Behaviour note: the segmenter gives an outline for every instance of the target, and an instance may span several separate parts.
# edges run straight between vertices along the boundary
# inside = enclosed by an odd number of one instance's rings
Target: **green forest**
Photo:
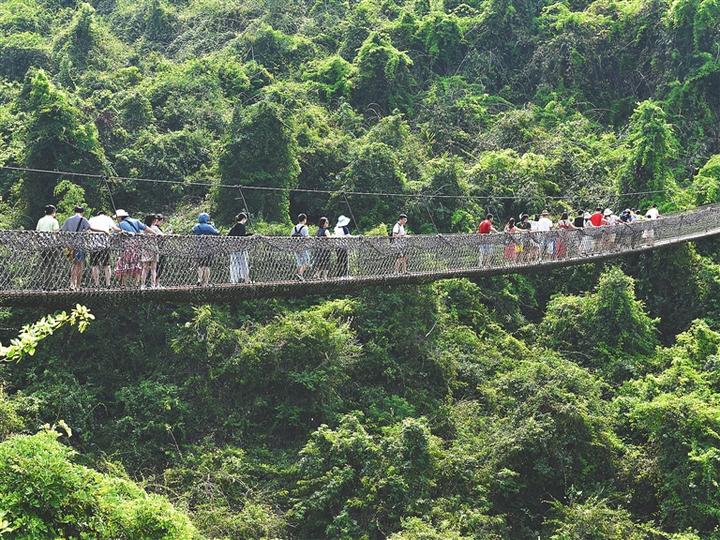
[[[0,537],[9,539],[566,540],[720,540],[720,241],[710,239],[600,263],[532,273],[370,288],[352,294],[207,305],[132,302],[48,309],[0,308]],[[0,0],[0,229],[33,228],[50,202],[65,219],[78,203],[92,210],[120,207],[135,215],[163,211],[175,233],[188,233],[199,212],[208,212],[223,233],[245,209],[255,234],[288,235],[296,214],[306,212],[312,222],[352,211],[353,234],[385,235],[401,211],[408,214],[408,233],[472,232],[487,211],[501,222],[520,213],[658,205],[662,214],[720,201],[720,0],[91,0]],[[343,196],[343,192],[392,192],[405,197]],[[241,190],[236,186],[267,186],[275,191]]]

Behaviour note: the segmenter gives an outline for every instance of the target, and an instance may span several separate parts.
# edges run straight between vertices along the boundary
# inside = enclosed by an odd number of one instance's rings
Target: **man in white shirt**
[[[660,215],[656,204],[653,204],[651,208],[647,211],[645,217],[648,219],[658,219]]]
[[[39,219],[36,226],[36,230],[42,232],[55,232],[59,231],[60,227],[59,223],[56,218],[56,207],[53,205],[47,205],[44,210],[45,214],[43,217]]]
[[[90,231],[97,234],[92,243],[93,249],[90,255],[91,275],[96,288],[100,286],[100,267],[103,267],[106,287],[109,287],[111,283],[111,274],[109,236],[112,232],[120,232],[122,231],[115,223],[113,219],[101,210],[88,220],[90,227]]]
[[[652,245],[654,242],[654,237],[655,233],[654,228],[654,224],[653,224],[643,231],[642,236],[643,239],[647,240],[648,243]],[[649,208],[644,217],[648,220],[657,220],[659,217],[659,212],[656,204],[653,204],[650,209]]]
[[[542,213],[540,218],[537,222],[535,230],[539,232],[548,232],[552,229],[553,225],[552,220],[548,217],[549,213],[546,209]]]
[[[54,238],[49,237],[43,240],[43,245],[41,253],[41,262],[42,271],[41,286],[43,290],[51,290],[55,288],[54,278],[55,268],[59,265],[60,253],[54,243]],[[44,216],[38,220],[36,227],[36,231],[49,233],[59,231],[60,226],[56,218],[56,206],[49,204],[44,209]]]
[[[542,211],[541,216],[538,220],[535,225],[534,231],[539,232],[545,233],[550,232],[553,226],[553,222],[549,217],[549,213],[546,209]],[[550,239],[543,235],[542,240],[544,247],[545,252],[549,254],[554,254],[554,240]]]
[[[404,214],[400,214],[399,219],[393,227],[391,234],[391,241],[394,241],[397,249],[398,249],[398,255],[395,264],[395,273],[407,273],[407,255],[403,250],[402,242],[400,239],[406,235],[404,226],[407,222],[407,216]]]

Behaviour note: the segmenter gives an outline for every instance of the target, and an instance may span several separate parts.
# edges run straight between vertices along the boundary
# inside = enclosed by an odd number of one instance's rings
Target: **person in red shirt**
[[[478,229],[478,234],[488,234],[492,232],[498,232],[493,226],[493,214],[488,214],[484,220],[480,222]]]
[[[498,232],[493,225],[493,214],[487,214],[485,219],[479,224],[478,231],[479,235],[485,235],[492,232],[494,233]],[[493,254],[493,244],[489,243],[481,243],[480,247],[479,262],[479,266],[483,266],[487,259],[491,259]]]
[[[593,227],[598,227],[603,225],[603,219],[604,219],[602,210],[600,207],[596,207],[595,211],[590,217],[589,221]]]

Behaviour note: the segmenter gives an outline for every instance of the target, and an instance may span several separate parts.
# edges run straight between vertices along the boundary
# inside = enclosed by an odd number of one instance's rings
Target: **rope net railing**
[[[49,297],[63,293],[66,297],[153,295],[153,291],[164,291],[162,298],[172,297],[172,293],[184,291],[186,297],[203,299],[202,290],[249,290],[273,284],[302,289],[322,289],[322,284],[376,282],[386,279],[397,282],[420,276],[441,278],[486,273],[511,273],[534,267],[570,264],[677,243],[720,233],[719,205],[712,205],[654,220],[575,230],[486,234],[409,235],[399,238],[380,237],[308,238],[253,236],[246,237],[169,235],[156,237],[143,235],[128,236],[86,232],[82,233],[21,231],[0,231],[0,300]],[[72,290],[70,278],[72,266],[81,273],[79,291]],[[209,268],[209,283],[199,282],[198,267]],[[153,263],[158,273],[158,288],[151,287]],[[298,277],[298,266],[307,266],[303,282]],[[139,282],[143,275],[143,265],[148,276],[142,289]],[[106,283],[107,266],[110,282]]]

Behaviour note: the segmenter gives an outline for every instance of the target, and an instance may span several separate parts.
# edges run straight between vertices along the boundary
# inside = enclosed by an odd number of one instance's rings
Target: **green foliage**
[[[457,17],[435,12],[422,19],[419,30],[419,36],[431,61],[432,67],[439,72],[445,74],[455,69],[458,63],[462,58],[464,52],[462,31]]]
[[[0,441],[4,440],[10,435],[18,431],[23,427],[24,423],[19,411],[19,407],[17,403],[8,397],[3,387],[0,387]]]
[[[254,301],[225,306],[150,305],[92,306],[97,319],[84,333],[59,329],[90,322],[89,313],[52,316],[25,327],[45,313],[15,309],[0,312],[0,334],[10,360],[0,364],[0,455],[23,453],[23,469],[11,467],[12,490],[0,485],[0,506],[0,536],[12,538],[190,538],[197,533],[164,500],[141,492],[126,476],[141,478],[188,510],[197,528],[209,539],[352,538],[364,539],[711,538],[718,535],[717,448],[720,268],[717,242],[705,241],[622,259],[623,272],[591,264],[528,276],[489,277],[362,290],[347,298]],[[293,216],[355,214],[355,233],[384,237],[401,212],[408,213],[410,233],[472,232],[485,211],[494,212],[500,224],[522,212],[635,207],[658,203],[662,212],[719,201],[720,79],[717,0],[536,3],[504,0],[310,0],[97,0],[6,0],[0,3],[0,164],[172,180],[173,185],[113,180],[114,201],[136,215],[162,210],[174,232],[187,232],[199,210],[210,210],[223,231],[244,204],[238,186],[271,186],[278,191],[243,190],[255,233],[286,235]],[[93,209],[110,207],[104,183],[66,175],[0,171],[0,226],[33,226],[46,203],[56,204],[64,218],[78,201]],[[71,452],[48,434],[17,436],[65,420],[84,464],[112,472],[101,476],[66,459]],[[291,192],[292,188],[396,193],[392,198]],[[21,504],[57,495],[50,505],[19,509]]]
[[[489,474],[490,496],[496,512],[509,513],[509,521],[517,535],[525,537],[537,526],[530,517],[539,515],[551,499],[559,499],[574,484],[580,483],[590,489],[603,484],[612,473],[617,443],[608,421],[608,408],[601,398],[602,384],[585,370],[571,363],[547,356],[536,360],[522,360],[513,369],[488,381],[480,390],[488,404],[490,423],[476,416],[478,409],[470,404],[458,404],[458,430],[457,451],[487,471],[478,470],[476,474]]]
[[[18,435],[0,443],[0,506],[12,538],[49,538],[66,537],[175,539],[180,540],[195,538],[196,534],[187,517],[177,511],[164,499],[154,495],[149,495],[130,481],[106,476],[72,462],[74,451],[59,443],[57,432],[45,431],[32,436]]]
[[[617,268],[612,268],[601,277],[595,292],[584,296],[555,296],[548,305],[546,314],[539,328],[541,342],[560,352],[577,363],[600,371],[612,380],[619,381],[643,371],[643,359],[652,353],[657,343],[656,322],[645,313],[643,304],[635,298],[634,281]]]
[[[14,33],[7,37],[0,37],[0,75],[10,80],[22,80],[27,72],[31,67],[44,68],[50,67],[51,62],[49,49],[44,39],[39,34],[28,32]]]
[[[150,81],[146,94],[153,108],[153,113],[159,127],[164,130],[179,131],[186,127],[192,130],[207,130],[218,135],[224,132],[228,127],[232,113],[232,98],[249,90],[250,81],[241,64],[231,57],[219,57],[196,59],[184,63],[165,67],[164,76]]]
[[[322,426],[312,434],[308,443],[302,450],[298,473],[296,501],[290,513],[292,519],[296,521],[301,536],[340,538],[350,536],[368,538],[376,536],[380,531],[397,528],[401,517],[407,513],[423,512],[424,504],[434,485],[440,451],[437,440],[431,434],[422,420],[409,419],[389,428],[379,437],[374,437],[365,430],[358,416],[348,415],[342,419],[337,430]]]
[[[269,488],[263,484],[265,474],[244,451],[233,447],[211,448],[200,447],[191,454],[183,456],[182,460],[163,474],[165,488],[176,493],[183,493],[182,498],[190,508],[194,522],[208,537],[247,540],[281,538],[285,522],[271,502],[277,497],[277,489]]]
[[[305,77],[316,84],[319,91],[324,100],[330,101],[336,99],[349,97],[351,88],[351,80],[355,72],[354,66],[339,56],[332,56],[316,62],[307,70]]]
[[[648,538],[649,529],[634,522],[631,515],[627,510],[620,508],[613,508],[607,501],[593,497],[583,502],[574,501],[567,505],[555,502],[553,510],[558,516],[548,521],[553,531],[549,538],[555,540],[643,540]]]
[[[621,193],[633,193],[649,191],[657,192],[640,196],[641,203],[640,207],[644,207],[651,201],[660,201],[667,199],[667,195],[662,193],[665,190],[672,190],[675,184],[671,169],[672,160],[676,157],[677,143],[673,131],[661,106],[650,100],[639,103],[630,120],[630,131],[627,142],[630,152],[627,162],[620,171],[619,188]],[[638,196],[628,196],[620,202],[624,206],[638,200]]]
[[[260,216],[266,219],[287,222],[289,218],[288,189],[295,185],[299,171],[294,125],[282,106],[266,101],[262,101],[249,107],[236,109],[225,148],[220,158],[220,169],[222,182],[229,185],[272,186],[280,191],[262,192],[254,191],[245,196],[250,207]],[[215,205],[222,220],[229,221],[240,205],[225,189],[217,188],[215,192]]]
[[[160,134],[144,131],[133,140],[132,144],[117,154],[116,168],[120,174],[138,178],[154,178],[177,182],[182,180],[204,182],[211,180],[207,176],[207,168],[212,164],[212,140],[210,134],[204,131],[193,131],[186,129]],[[114,195],[122,199],[125,206],[145,209],[149,212],[170,204],[175,206],[192,187],[181,184],[152,184],[136,182],[124,182],[114,188]],[[145,114],[144,103],[128,104],[141,110],[127,110],[127,114],[140,115]]]
[[[696,205],[711,204],[720,201],[720,155],[713,155],[699,171],[692,181],[691,190],[694,196]]]
[[[18,337],[11,340],[9,346],[0,348],[0,356],[11,361],[19,361],[25,357],[34,355],[40,342],[53,334],[61,328],[68,325],[77,327],[79,332],[84,332],[94,317],[85,306],[77,305],[69,314],[65,311],[46,316],[33,324],[23,326]]]
[[[357,74],[354,80],[354,87],[353,98],[359,109],[378,107],[381,113],[387,113],[397,108],[402,109],[408,107],[407,87],[410,83],[410,69],[412,65],[412,61],[408,55],[396,49],[387,36],[377,32],[372,32],[363,43],[358,52],[355,62]]]
[[[236,47],[243,52],[250,51],[254,60],[268,69],[271,73],[284,72],[299,65],[312,57],[314,52],[312,42],[305,37],[288,35],[265,24],[261,24],[259,28],[245,34],[238,42]]]
[[[122,53],[120,45],[111,33],[96,19],[95,10],[90,4],[80,1],[73,19],[65,29],[58,33],[54,40],[53,47],[60,69],[63,78],[72,85],[77,77],[81,77],[84,71],[89,69],[102,70],[108,69],[119,60]]]
[[[364,145],[356,150],[355,158],[343,172],[347,179],[344,183],[353,191],[363,190],[396,193],[404,192],[406,180],[396,154],[389,145],[379,142],[375,142]],[[393,223],[399,213],[395,201],[387,198],[364,198],[353,200],[353,208],[361,229],[368,228],[381,221]]]
[[[97,130],[94,124],[86,120],[80,109],[73,105],[64,92],[51,83],[46,73],[42,71],[31,71],[26,77],[22,91],[24,110],[28,118],[21,136],[24,144],[22,160],[23,165],[33,168],[48,169],[71,170],[75,168],[84,168],[97,171],[103,171],[105,161],[103,149],[99,142]],[[27,173],[22,184],[21,200],[25,207],[24,224],[30,224],[36,220],[36,216],[41,215],[40,209],[52,199],[57,180],[43,173]],[[99,185],[85,181],[86,190],[93,204],[99,200]]]

